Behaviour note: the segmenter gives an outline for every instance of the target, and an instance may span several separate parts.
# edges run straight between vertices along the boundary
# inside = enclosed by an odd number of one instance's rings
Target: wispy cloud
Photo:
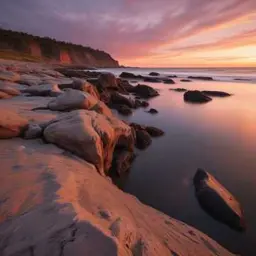
[[[143,65],[147,61],[158,59],[163,61],[163,65],[167,65],[171,55],[178,59],[182,52],[190,52],[203,50],[222,49],[244,45],[255,45],[256,13],[256,0],[216,0],[212,1],[198,0],[120,0],[89,1],[79,0],[43,0],[1,0],[0,7],[0,25],[16,30],[20,30],[43,36],[50,36],[59,39],[87,45],[105,50],[126,64],[138,63],[140,60]],[[219,37],[213,36],[219,33]],[[153,62],[147,65],[154,65]],[[209,31],[213,30],[212,35]]]

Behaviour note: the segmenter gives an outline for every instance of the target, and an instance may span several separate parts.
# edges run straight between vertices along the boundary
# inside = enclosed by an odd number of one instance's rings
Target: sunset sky
[[[85,45],[104,50],[108,52],[123,65],[135,66],[174,67],[215,66],[256,66],[256,0],[93,0],[0,0],[0,27],[23,31],[42,36],[49,36],[57,39]]]

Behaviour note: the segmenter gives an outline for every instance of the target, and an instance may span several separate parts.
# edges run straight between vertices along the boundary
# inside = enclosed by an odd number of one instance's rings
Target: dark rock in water
[[[130,81],[130,83],[137,83],[139,81]]]
[[[111,88],[116,90],[118,89],[118,85],[116,77],[111,73],[103,73],[99,76],[98,81],[100,85],[101,85],[102,89]]]
[[[155,127],[149,126],[148,126],[145,128],[148,133],[149,133],[151,137],[158,137],[164,135],[164,131],[163,131],[160,129]]]
[[[187,79],[182,79],[179,81],[184,82],[193,82],[191,80]]]
[[[119,113],[125,116],[131,115],[133,113],[132,110],[132,109],[125,105],[111,105],[110,108],[116,109],[118,112]]]
[[[188,90],[184,88],[173,88],[175,89],[170,89],[170,90],[178,92],[185,92]]]
[[[177,78],[177,75],[169,75],[166,77],[173,78]]]
[[[240,231],[244,231],[246,227],[245,226],[243,212],[239,203],[231,193],[226,189],[211,175],[207,172],[199,168],[193,179],[194,183],[196,196],[200,204],[204,210],[217,220],[218,220],[226,224],[233,229]]]
[[[184,101],[194,103],[206,103],[212,100],[211,98],[199,91],[195,90],[196,91],[188,91],[184,93]]]
[[[144,80],[142,81],[147,82],[155,83],[159,83],[162,81],[160,79],[151,77],[144,77]]]
[[[142,105],[141,101],[136,99],[134,103],[134,105],[135,109],[140,108]]]
[[[152,108],[147,112],[153,114],[157,114],[158,112],[156,109]]]
[[[141,97],[140,96],[136,96],[135,99],[141,99]]]
[[[159,95],[159,94],[156,90],[149,86],[141,84],[138,84],[138,85],[134,87],[134,91],[136,94],[137,95],[141,97],[142,98],[149,98],[154,97]]]
[[[135,159],[135,155],[133,152],[125,150],[120,149],[122,150],[117,149],[114,153],[112,164],[112,166],[110,170],[110,173],[114,175],[121,176],[127,172],[128,172],[134,159]]]
[[[124,96],[117,92],[112,92],[111,95],[111,102],[112,104],[116,104],[125,105],[130,108],[134,108],[134,101],[131,99]]]
[[[132,86],[129,82],[129,81],[121,79],[117,79],[119,90],[119,92],[133,92],[134,88],[134,86]]]
[[[146,126],[135,123],[130,123],[130,126],[134,128],[136,130],[134,131],[141,130],[145,130],[146,128]]]
[[[212,77],[200,76],[189,76],[188,79],[196,79],[200,80],[213,81],[213,78]]]
[[[171,79],[163,79],[163,82],[166,84],[175,84],[175,82]]]
[[[111,99],[111,93],[107,91],[103,91],[100,95],[100,100],[104,102],[104,103],[108,105],[110,103]]]
[[[152,141],[152,140],[149,134],[146,130],[136,130],[135,128],[136,134],[136,147],[139,149],[145,149],[151,145]]]
[[[152,72],[148,74],[151,76],[157,76],[161,75],[157,72]]]
[[[230,94],[225,92],[219,91],[202,91],[202,93],[204,93],[206,95],[216,97],[227,97],[232,95]]]
[[[251,79],[241,78],[236,78],[233,80],[238,81],[251,81]]]
[[[141,101],[141,106],[145,108],[149,106],[149,103],[146,101]]]
[[[126,72],[122,72],[120,76],[118,76],[122,78],[133,79],[140,79],[143,77],[140,75],[136,75],[132,73]]]

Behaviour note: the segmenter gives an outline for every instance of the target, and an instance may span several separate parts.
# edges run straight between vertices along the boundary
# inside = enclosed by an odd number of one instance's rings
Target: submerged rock
[[[142,98],[149,98],[158,96],[159,94],[155,89],[149,86],[141,84],[138,84],[138,85],[134,87],[134,92]]]
[[[202,76],[189,76],[188,79],[196,79],[200,80],[213,81],[213,78],[212,77]]]
[[[170,89],[170,90],[178,92],[185,92],[188,90],[184,88],[173,88],[175,89]]]
[[[211,98],[199,91],[195,90],[196,91],[189,91],[185,92],[184,97],[184,101],[194,103],[206,103],[212,100]]]
[[[7,139],[15,137],[21,136],[25,129],[27,128],[28,124],[28,120],[20,116],[18,113],[4,109],[1,109],[0,112],[0,139]]]
[[[182,79],[179,81],[184,82],[193,82],[191,80],[187,79]]]
[[[244,219],[243,212],[239,203],[232,194],[211,175],[207,172],[201,169],[198,169],[194,177],[194,183],[196,196],[199,202],[203,209],[216,219],[226,224],[232,228],[238,231],[245,231],[245,224]]]
[[[225,92],[219,91],[202,91],[202,93],[204,93],[206,95],[214,97],[227,97],[232,95],[230,94]]]
[[[158,112],[156,109],[152,108],[148,111],[148,113],[153,114],[157,114]]]

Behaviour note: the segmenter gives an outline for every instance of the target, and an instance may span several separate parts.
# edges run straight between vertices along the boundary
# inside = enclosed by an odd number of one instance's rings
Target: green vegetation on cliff
[[[49,61],[58,63],[75,64],[79,64],[96,67],[118,67],[118,62],[112,58],[109,54],[105,52],[100,50],[96,50],[91,48],[66,42],[59,41],[46,37],[40,37],[21,32],[16,32],[9,30],[0,29],[0,58],[17,59],[21,60],[40,61]]]

